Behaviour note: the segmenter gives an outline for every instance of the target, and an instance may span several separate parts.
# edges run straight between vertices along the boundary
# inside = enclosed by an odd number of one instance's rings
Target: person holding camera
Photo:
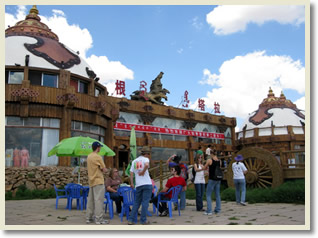
[[[186,164],[184,163],[180,163],[182,157],[183,156],[174,154],[175,155],[170,156],[169,158],[166,162],[169,168],[170,169],[176,166],[179,166],[181,169],[180,177],[184,178],[185,180],[185,182],[187,182],[188,176],[188,168]],[[185,209],[186,203],[186,192],[185,190],[180,192],[180,209],[183,210]]]

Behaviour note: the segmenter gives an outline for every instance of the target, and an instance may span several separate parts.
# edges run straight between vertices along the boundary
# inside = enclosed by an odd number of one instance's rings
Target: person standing
[[[221,167],[221,162],[216,155],[215,151],[211,151],[211,158],[207,160],[207,162],[205,165],[204,169],[208,169],[209,173],[209,177],[208,184],[206,190],[207,210],[204,214],[205,215],[212,215],[212,203],[211,196],[213,191],[214,191],[216,200],[216,205],[214,211],[215,215],[216,214],[220,213],[221,209],[221,205],[220,188],[221,180],[219,180],[215,178],[215,170],[217,166]]]
[[[211,155],[211,145],[209,144],[205,152],[206,156],[206,158],[209,158]]]
[[[166,162],[167,166],[168,164],[169,169],[171,169],[176,166],[178,166],[181,168],[181,172],[180,177],[184,178],[184,179],[187,183],[188,175],[188,168],[186,164],[184,163],[180,163],[182,157],[183,156],[174,154],[175,155],[170,156]],[[183,189],[180,193],[180,210],[184,210],[186,206],[186,191],[184,190]],[[175,211],[177,209],[176,205],[175,207]],[[202,154],[204,153],[201,150]]]
[[[196,210],[199,211],[204,211],[203,206],[203,197],[205,190],[205,186],[204,167],[202,163],[203,157],[202,153],[201,155],[198,154],[195,159],[195,163],[193,168],[195,171],[196,172],[195,175],[194,183],[196,192]]]
[[[101,156],[98,154],[102,146],[100,143],[95,141],[92,145],[93,152],[88,155],[87,160],[88,180],[90,189],[89,190],[87,206],[86,217],[86,223],[90,223],[94,222],[93,217],[95,214],[95,222],[97,225],[104,224],[109,224],[108,220],[104,220],[104,211],[103,207],[104,201],[105,190],[103,173],[107,172],[104,162]]]
[[[128,225],[132,225],[134,224],[133,220],[137,215],[140,205],[142,205],[140,221],[141,224],[146,225],[151,224],[147,219],[147,214],[149,203],[152,193],[152,184],[151,179],[148,172],[149,164],[149,159],[151,152],[150,147],[144,146],[141,150],[141,155],[133,161],[130,170],[130,183],[132,188],[136,187],[136,195],[132,210],[130,213],[128,220]],[[134,186],[133,178],[135,174],[135,179],[136,185]]]
[[[246,193],[246,189],[245,174],[248,172],[246,167],[245,167],[244,163],[240,162],[244,160],[243,156],[239,154],[239,155],[236,156],[235,159],[236,162],[232,164],[233,178],[236,191],[236,203],[241,205],[246,206],[245,199]]]
[[[116,210],[119,215],[121,212],[122,203],[123,199],[118,193],[118,189],[120,184],[122,184],[122,180],[119,175],[118,173],[118,169],[116,168],[111,168],[109,174],[109,179],[108,177],[105,181],[105,187],[107,192],[109,192],[110,198],[114,201],[115,201],[116,206]]]

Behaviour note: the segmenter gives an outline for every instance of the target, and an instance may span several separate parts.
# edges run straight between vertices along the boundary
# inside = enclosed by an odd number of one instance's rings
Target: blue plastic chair
[[[135,189],[133,189],[130,187],[121,187],[117,190],[119,194],[119,195],[123,197],[123,201],[122,206],[120,217],[121,217],[121,222],[122,222],[124,214],[125,216],[125,213],[128,221],[129,213],[130,206],[133,206],[135,199]],[[137,222],[137,215],[136,213],[135,222]]]
[[[56,210],[58,207],[58,202],[60,198],[67,198],[67,207],[68,205],[69,196],[66,189],[58,189],[54,183],[54,187],[56,194]],[[63,195],[59,195],[58,192],[64,192],[64,194]]]
[[[173,203],[176,203],[178,208],[179,214],[180,217],[180,209],[178,197],[179,193],[182,191],[182,187],[181,185],[177,185],[179,186],[171,187],[167,192],[163,193],[159,193],[158,195],[157,212],[157,217],[158,215],[159,205],[160,201],[162,203],[168,203],[169,217],[172,218],[172,211]],[[169,200],[164,200],[164,196],[170,193],[171,193],[172,193],[171,199]]]
[[[105,194],[105,198],[106,200],[104,201],[105,207],[105,213],[107,213],[107,206],[109,209],[109,213],[110,219],[112,219],[114,215],[113,208],[113,201],[110,197],[110,196],[109,192],[106,192]]]
[[[72,208],[72,203],[73,199],[76,199],[77,201],[77,209],[79,209],[79,204],[82,211],[83,209],[84,202],[83,195],[83,186],[82,186],[78,184],[71,184],[73,185],[69,185],[67,190],[69,194],[69,198],[68,207],[70,211]]]
[[[83,200],[83,204],[85,211],[87,207],[87,201],[89,190],[89,186],[83,186],[83,192],[82,190]]]

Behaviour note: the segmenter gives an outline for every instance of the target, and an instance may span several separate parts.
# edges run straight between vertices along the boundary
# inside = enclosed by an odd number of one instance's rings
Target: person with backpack
[[[204,167],[202,163],[203,159],[203,155],[201,154],[197,154],[195,158],[195,162],[192,170],[193,178],[193,182],[195,186],[196,194],[196,210],[199,211],[204,211],[203,206],[203,197],[205,190],[205,182],[204,171]]]
[[[186,164],[184,163],[180,163],[182,157],[183,156],[174,154],[175,155],[170,156],[166,163],[170,169],[176,166],[179,166],[181,169],[180,177],[184,178],[187,183],[188,175],[188,168]],[[184,210],[186,206],[186,192],[185,190],[180,192],[180,210]]]
[[[204,214],[205,215],[212,215],[212,203],[211,196],[213,191],[214,191],[216,200],[216,205],[214,211],[215,215],[216,214],[220,213],[221,209],[220,185],[223,177],[223,175],[221,169],[221,160],[219,160],[217,156],[215,151],[211,151],[211,158],[207,160],[207,162],[204,167],[204,169],[208,169],[209,173],[209,177],[208,184],[206,190],[207,210]]]

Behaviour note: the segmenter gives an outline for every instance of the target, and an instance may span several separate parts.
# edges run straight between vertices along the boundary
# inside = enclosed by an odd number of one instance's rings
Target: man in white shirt
[[[132,188],[136,187],[136,195],[133,207],[128,219],[128,225],[133,225],[134,223],[133,221],[137,214],[140,205],[142,205],[140,221],[141,224],[146,225],[151,224],[147,219],[147,212],[152,193],[152,184],[151,179],[148,172],[149,164],[149,159],[151,152],[150,147],[144,146],[141,151],[141,155],[133,161],[130,170],[130,182]],[[135,180],[136,184],[134,187],[133,178],[135,174]]]
[[[206,157],[210,157],[211,153],[211,145],[209,144],[207,148],[205,154],[206,152]]]

